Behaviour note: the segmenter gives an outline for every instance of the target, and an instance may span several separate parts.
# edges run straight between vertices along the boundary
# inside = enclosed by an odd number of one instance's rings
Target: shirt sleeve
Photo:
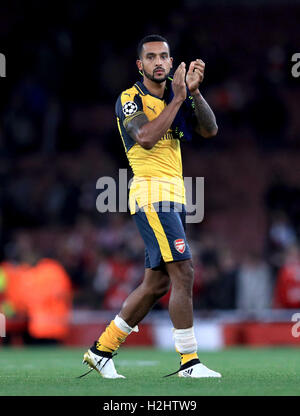
[[[116,103],[116,114],[119,119],[121,124],[126,128],[128,124],[132,119],[141,114],[145,114],[143,111],[143,105],[142,100],[138,93],[128,92],[128,90],[123,92],[119,97]]]

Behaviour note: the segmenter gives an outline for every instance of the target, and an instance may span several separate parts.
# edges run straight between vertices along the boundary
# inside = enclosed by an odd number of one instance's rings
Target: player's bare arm
[[[192,61],[189,67],[186,78],[186,83],[190,93],[193,97],[195,105],[195,112],[197,120],[196,132],[202,136],[206,138],[214,136],[217,134],[218,128],[215,116],[209,105],[201,94],[199,90],[199,86],[204,78],[204,74],[205,64],[202,60],[198,59],[196,61]]]
[[[126,129],[129,135],[144,148],[148,150],[152,149],[155,145],[164,135],[171,126],[180,107],[186,98],[186,91],[185,76],[186,72],[185,63],[181,63],[178,67],[174,74],[172,85],[174,96],[170,103],[161,113],[158,117],[151,121],[150,122],[145,114],[139,114],[130,121],[128,123]]]

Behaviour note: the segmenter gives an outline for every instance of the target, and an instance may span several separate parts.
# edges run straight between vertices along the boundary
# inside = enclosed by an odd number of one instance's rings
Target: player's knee
[[[175,286],[183,289],[187,291],[187,292],[191,292],[192,286],[193,286],[194,274],[194,270],[193,265],[191,261],[189,262],[181,261],[183,262],[177,262],[175,268],[172,280],[172,282]]]
[[[159,279],[161,280],[155,282],[151,282],[151,284],[147,284],[145,288],[147,294],[152,296],[158,299],[165,295],[169,290],[170,286],[170,281],[169,277],[166,277],[166,278]]]
[[[169,281],[161,282],[156,288],[155,294],[157,298],[160,298],[166,294],[167,294],[170,288],[170,281],[168,280]]]
[[[175,272],[174,274],[179,277],[183,277],[187,280],[193,280],[194,272],[193,264],[192,261],[181,261],[174,263],[175,267]]]

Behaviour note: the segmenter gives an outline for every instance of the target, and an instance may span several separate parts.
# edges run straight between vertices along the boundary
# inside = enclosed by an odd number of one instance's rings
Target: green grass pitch
[[[108,380],[101,377],[95,371],[81,379],[75,378],[87,371],[87,367],[81,364],[84,348],[1,348],[0,349],[0,396],[84,396],[88,395],[99,396],[193,396],[210,395],[223,396],[242,396],[300,395],[300,348],[264,348],[260,349],[238,348],[232,348],[214,352],[199,352],[199,359],[209,367],[222,373],[222,379],[187,379],[174,376],[163,378],[163,376],[177,370],[179,365],[178,354],[172,351],[144,348],[121,348],[118,354],[114,359],[116,367],[119,373],[125,375],[127,379]]]

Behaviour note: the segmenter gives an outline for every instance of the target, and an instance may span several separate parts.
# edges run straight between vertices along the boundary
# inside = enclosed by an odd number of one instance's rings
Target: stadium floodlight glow
[[[6,77],[6,58],[4,54],[0,53],[0,77]]]
[[[163,178],[159,177],[143,178],[139,177],[136,181],[132,178],[128,181],[128,169],[119,169],[119,176],[118,180],[112,177],[106,176],[99,178],[96,183],[96,187],[100,192],[96,200],[96,207],[99,213],[103,213],[108,212],[113,213],[120,212],[124,213],[130,210],[130,199],[128,196],[128,191],[131,187],[142,196],[143,203],[141,206],[145,212],[148,206],[150,210],[156,204],[149,201],[164,201],[163,212],[170,212],[172,202],[168,202],[174,200],[173,195],[181,193],[183,183],[176,178]],[[199,223],[203,221],[204,215],[204,177],[183,177],[186,197],[186,223]],[[140,209],[137,205],[135,211]],[[131,204],[135,204],[132,200]]]
[[[6,320],[5,315],[0,313],[0,337],[4,338],[5,336],[6,338]]]

